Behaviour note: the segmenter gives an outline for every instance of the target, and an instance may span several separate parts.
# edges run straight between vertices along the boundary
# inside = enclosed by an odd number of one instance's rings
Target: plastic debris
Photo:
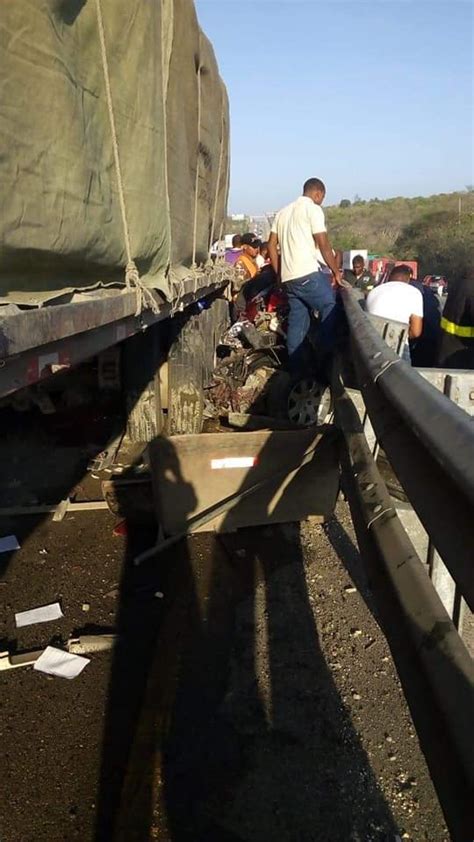
[[[126,536],[127,534],[127,524],[125,520],[123,520],[118,523],[113,530],[113,535],[116,536]]]
[[[20,549],[20,545],[16,536],[14,535],[8,535],[0,538],[0,553],[9,552]]]

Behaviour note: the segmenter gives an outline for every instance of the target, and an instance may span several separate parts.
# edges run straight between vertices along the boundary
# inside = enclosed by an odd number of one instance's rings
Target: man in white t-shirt
[[[366,300],[366,309],[368,313],[387,319],[404,323],[409,327],[408,337],[413,340],[421,335],[423,328],[423,297],[420,291],[415,287],[410,285],[411,271],[409,267],[401,265],[394,267],[387,282],[379,285],[370,291]]]
[[[273,223],[268,244],[269,255],[273,268],[283,284],[288,297],[289,307],[287,342],[290,367],[297,372],[302,362],[302,352],[304,341],[309,329],[311,312],[318,311],[321,323],[320,339],[326,350],[330,350],[334,341],[336,318],[334,290],[331,286],[331,280],[322,272],[318,255],[322,256],[331,273],[334,285],[343,285],[342,274],[327,236],[324,213],[321,207],[326,192],[324,183],[320,179],[312,178],[305,182],[302,195],[297,200],[278,212]]]

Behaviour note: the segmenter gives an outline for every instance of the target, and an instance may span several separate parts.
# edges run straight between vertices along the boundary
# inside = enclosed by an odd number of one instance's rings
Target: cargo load
[[[0,7],[0,71],[3,85],[0,107],[0,177],[2,188],[2,211],[0,219],[0,302],[39,306],[69,291],[138,283],[161,292],[168,301],[175,296],[179,282],[194,274],[197,285],[206,284],[206,272],[199,268],[208,262],[210,244],[222,234],[226,208],[229,176],[228,101],[211,45],[198,26],[193,0],[2,0]]]

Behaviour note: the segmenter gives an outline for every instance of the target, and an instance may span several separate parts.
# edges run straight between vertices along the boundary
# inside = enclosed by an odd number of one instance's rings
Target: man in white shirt
[[[342,274],[327,236],[324,213],[321,207],[326,192],[324,183],[320,179],[310,178],[304,183],[303,194],[297,200],[278,212],[273,223],[268,244],[269,256],[274,270],[281,279],[288,297],[289,307],[287,342],[290,367],[297,372],[302,360],[302,352],[304,341],[309,329],[311,312],[318,310],[321,324],[320,339],[326,350],[330,350],[334,340],[336,320],[335,293],[327,276],[322,272],[318,254],[320,253],[331,272],[334,285],[343,285]]]
[[[421,335],[423,328],[423,297],[420,291],[415,287],[410,285],[411,271],[409,267],[401,265],[394,267],[387,282],[379,285],[370,291],[366,300],[366,309],[368,313],[387,319],[404,323],[409,327],[409,339],[415,339]]]

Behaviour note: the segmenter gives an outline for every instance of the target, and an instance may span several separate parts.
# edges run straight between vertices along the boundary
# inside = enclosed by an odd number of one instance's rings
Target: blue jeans
[[[283,283],[288,297],[289,307],[287,342],[290,368],[296,373],[302,364],[303,358],[303,347],[310,325],[312,311],[318,311],[320,322],[319,340],[323,351],[328,352],[332,350],[336,336],[336,326],[337,318],[335,293],[330,284],[328,277],[322,272],[314,272],[307,276]]]

